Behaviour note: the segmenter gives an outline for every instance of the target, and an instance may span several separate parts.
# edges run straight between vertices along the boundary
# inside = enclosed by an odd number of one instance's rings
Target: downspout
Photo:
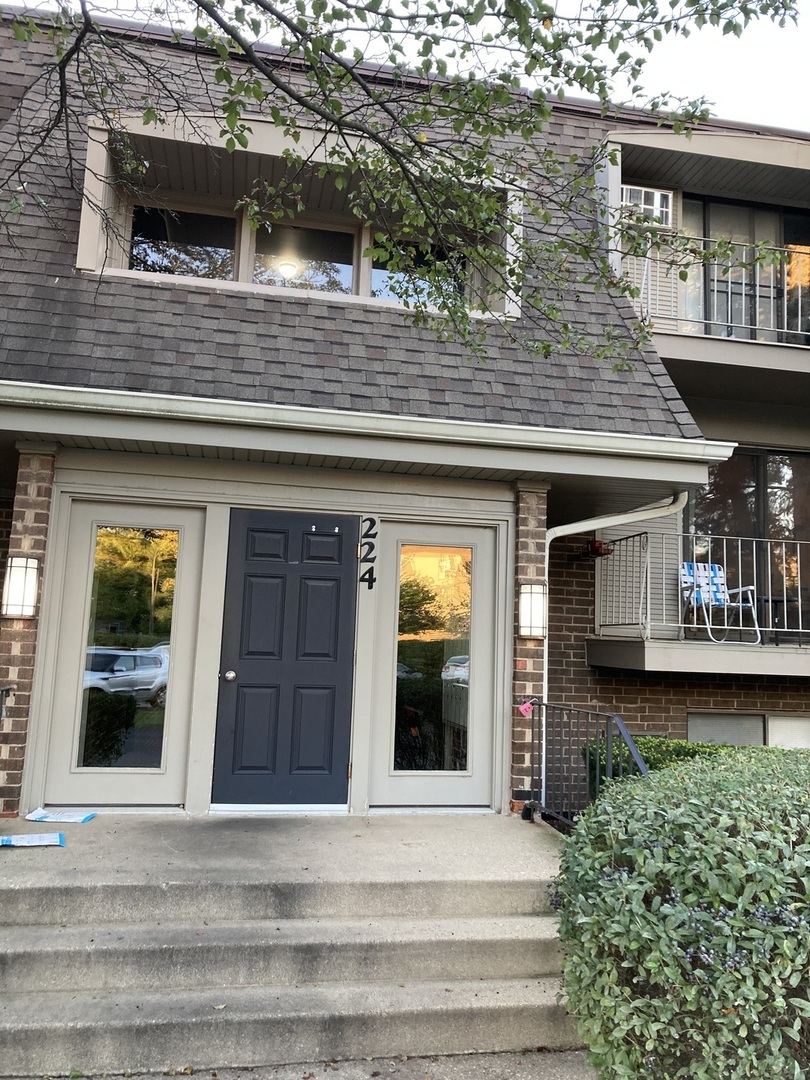
[[[685,507],[689,496],[688,491],[682,491],[670,500],[649,504],[632,511],[584,519],[548,529],[546,535],[543,580],[548,584],[549,580],[550,546],[556,539],[582,532],[622,525],[628,525],[678,512]],[[543,651],[542,684],[541,700],[545,705],[548,701],[549,661],[548,636],[550,631],[550,622],[547,611],[546,624],[546,638]],[[544,755],[542,763],[542,798],[545,803],[546,791],[546,763]],[[544,709],[543,714],[543,746],[547,745],[545,728],[546,718]],[[548,589],[545,602],[548,606]]]

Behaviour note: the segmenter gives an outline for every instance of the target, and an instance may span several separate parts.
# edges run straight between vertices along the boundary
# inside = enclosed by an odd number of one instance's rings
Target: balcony
[[[638,293],[635,303],[638,313],[651,321],[656,332],[702,335],[779,344],[810,345],[810,248],[795,246],[780,248],[734,243],[728,250],[713,256],[709,254],[720,242],[706,238],[686,238],[686,247],[664,244],[651,247],[646,255],[626,255],[623,260],[623,270]]]
[[[646,670],[792,676],[810,676],[810,542],[672,533],[640,532],[611,542],[612,553],[598,560],[596,579],[596,636],[587,642],[588,662],[594,666]]]

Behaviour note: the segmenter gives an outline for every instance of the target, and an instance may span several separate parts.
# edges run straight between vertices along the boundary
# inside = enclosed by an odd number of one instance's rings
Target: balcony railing
[[[636,304],[640,314],[650,320],[656,330],[709,335],[789,344],[810,345],[810,247],[764,248],[758,245],[735,244],[721,255],[703,258],[699,252],[710,252],[719,242],[704,238],[684,239],[687,250],[665,243],[649,250],[647,255],[626,255],[622,267],[638,293]]]
[[[710,644],[791,645],[810,646],[810,542],[686,534],[643,532],[611,541],[612,554],[599,560],[597,622],[597,633],[606,636],[629,636],[647,639],[703,640]],[[705,587],[702,594],[693,583],[698,570],[708,580],[709,568],[717,568],[728,594],[724,603],[719,590],[712,596]],[[693,585],[683,584],[691,573]],[[717,570],[711,571],[716,585]]]

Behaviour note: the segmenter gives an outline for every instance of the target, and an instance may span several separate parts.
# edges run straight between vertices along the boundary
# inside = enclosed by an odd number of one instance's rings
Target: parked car
[[[397,679],[423,679],[424,677],[423,673],[412,669],[403,663],[397,663]]]
[[[442,669],[441,674],[442,680],[462,681],[466,682],[469,681],[469,671],[470,659],[468,655],[454,656],[448,658]]]
[[[133,696],[139,704],[165,707],[169,668],[169,651],[162,648],[135,650],[117,649],[97,646],[87,648],[84,678],[84,689],[100,689],[111,694],[125,694]]]

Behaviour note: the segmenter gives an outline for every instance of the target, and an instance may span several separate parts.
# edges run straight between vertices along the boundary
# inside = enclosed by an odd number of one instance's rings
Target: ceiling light
[[[276,268],[278,274],[285,280],[290,280],[299,275],[299,267],[298,263],[291,259],[287,258],[278,262]]]

